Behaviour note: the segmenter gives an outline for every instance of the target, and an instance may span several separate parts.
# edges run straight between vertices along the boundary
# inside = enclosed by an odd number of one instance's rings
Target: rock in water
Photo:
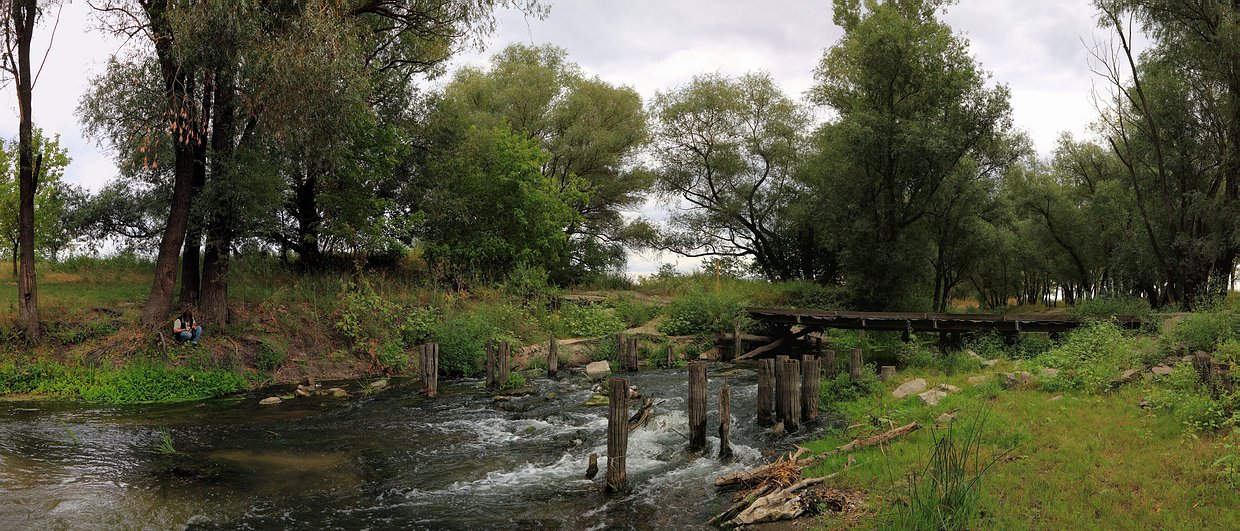
[[[270,396],[259,401],[260,405],[273,405],[278,404],[282,402],[281,398],[274,396]]]
[[[598,381],[606,378],[610,373],[610,366],[608,361],[604,360],[590,363],[586,366],[585,371],[586,376],[592,381]]]
[[[927,384],[925,380],[921,378],[917,378],[901,385],[893,392],[893,396],[898,399],[922,392],[927,388]]]
[[[369,387],[375,390],[381,390],[386,388],[389,384],[388,380],[382,379],[370,383]]]
[[[585,475],[586,479],[593,479],[597,474],[599,469],[598,462],[598,453],[591,453],[589,456],[589,462],[587,470]]]
[[[341,388],[335,387],[326,390],[326,394],[327,393],[334,397],[341,398],[349,398],[349,393],[345,390]]]

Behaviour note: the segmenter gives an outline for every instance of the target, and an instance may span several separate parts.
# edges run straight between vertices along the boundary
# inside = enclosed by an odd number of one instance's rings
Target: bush
[[[965,339],[965,346],[968,350],[972,350],[984,359],[992,359],[1007,358],[1009,355],[1009,350],[1001,334],[995,331],[989,331],[985,332],[968,334]]]
[[[1061,372],[1056,379],[1055,390],[1072,389],[1100,392],[1107,390],[1112,379],[1124,370],[1141,367],[1148,352],[1158,350],[1151,340],[1128,337],[1115,324],[1099,321],[1084,326],[1069,333],[1063,344],[1033,359],[1036,366],[1057,368]]]
[[[612,309],[594,305],[567,304],[562,306],[556,317],[552,321],[552,327],[558,337],[596,337],[611,334],[625,330],[626,326],[623,321]]]
[[[550,285],[548,272],[543,268],[536,265],[529,265],[522,263],[517,266],[509,275],[503,286],[505,292],[520,299],[525,302],[537,304],[547,300],[555,289]]]
[[[951,375],[974,371],[981,367],[980,361],[961,350],[955,350],[944,353],[937,352],[932,348],[927,348],[920,342],[915,339],[909,342],[900,344],[897,348],[897,359],[905,367],[928,369],[939,371],[946,375]]]
[[[867,367],[861,379],[853,380],[844,372],[839,373],[835,378],[823,378],[820,383],[820,395],[821,403],[826,406],[834,404],[852,401],[870,396],[881,386],[873,367]]]
[[[1229,311],[1210,311],[1193,313],[1183,317],[1181,321],[1175,324],[1169,335],[1172,341],[1178,344],[1182,344],[1191,352],[1197,350],[1212,351],[1223,342],[1240,337],[1240,319],[1236,314]]]
[[[601,338],[595,342],[591,354],[591,361],[607,361],[614,365],[619,361],[619,351],[618,340],[613,336],[609,336]]]
[[[379,349],[376,356],[379,363],[395,372],[403,372],[408,365],[409,361],[403,342],[395,338],[388,338]]]
[[[661,307],[651,304],[644,304],[634,300],[632,297],[624,296],[609,299],[607,302],[608,306],[612,308],[616,316],[629,328],[641,326],[658,316],[661,311]]]
[[[519,389],[527,386],[527,382],[524,376],[520,372],[510,372],[508,380],[501,385],[501,389],[506,390]]]
[[[782,283],[777,285],[783,292],[783,303],[794,308],[820,310],[842,310],[847,309],[847,302],[852,298],[847,289],[841,286],[826,286],[809,281],[802,280]]]
[[[658,330],[662,333],[675,336],[686,335],[707,334],[717,332],[730,332],[734,329],[735,320],[742,317],[745,304],[743,299],[736,294],[724,292],[718,293],[699,292],[686,295],[672,302],[667,308],[667,318],[659,325]]]
[[[1147,300],[1137,297],[1113,296],[1103,296],[1078,302],[1071,310],[1071,315],[1082,319],[1101,320],[1106,320],[1113,316],[1133,316],[1145,319],[1152,316],[1152,311]]]
[[[473,376],[482,373],[485,357],[485,343],[490,340],[517,342],[517,336],[513,331],[522,325],[520,312],[511,306],[500,304],[480,304],[468,310],[446,316],[435,325],[431,338],[440,344],[440,368],[447,376]]]

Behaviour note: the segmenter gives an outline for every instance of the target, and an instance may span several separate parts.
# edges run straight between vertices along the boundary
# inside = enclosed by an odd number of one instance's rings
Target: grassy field
[[[1077,391],[1047,392],[1034,389],[1004,390],[1002,372],[1022,369],[1012,362],[1003,362],[994,369],[947,375],[940,371],[915,369],[872,389],[872,394],[830,406],[855,426],[808,445],[812,451],[826,451],[856,438],[915,421],[926,427],[883,447],[871,447],[849,456],[835,456],[815,465],[806,475],[838,474],[829,484],[866,492],[867,508],[865,514],[827,514],[818,523],[825,527],[916,528],[922,520],[909,508],[920,498],[911,494],[913,473],[924,474],[935,442],[950,432],[960,446],[975,423],[982,422],[976,457],[964,470],[966,478],[982,470],[976,513],[962,528],[1001,529],[1077,529],[1120,528],[1143,529],[1240,529],[1240,478],[1235,469],[1240,438],[1233,424],[1201,432],[1166,407],[1141,408],[1139,404],[1164,391],[1165,383],[1148,378],[1102,394]],[[896,401],[891,393],[899,384],[919,376],[933,387],[944,382],[962,388],[934,406],[926,406],[915,395]],[[935,422],[944,413],[956,415],[950,423]],[[986,381],[972,385],[969,376],[985,375]]]

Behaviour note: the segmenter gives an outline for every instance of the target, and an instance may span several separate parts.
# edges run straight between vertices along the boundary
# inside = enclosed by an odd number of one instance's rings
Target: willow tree
[[[1008,156],[1004,134],[1011,122],[1007,88],[987,86],[988,75],[968,53],[967,42],[936,16],[947,2],[939,0],[871,1],[835,0],[834,21],[844,29],[844,36],[826,51],[816,71],[812,99],[836,113],[814,136],[819,159],[817,170],[806,178],[825,206],[825,229],[841,239],[843,273],[861,306],[878,309],[914,305],[925,280],[924,258],[930,252],[924,224],[940,195],[969,163],[978,168],[993,167],[996,159]]]

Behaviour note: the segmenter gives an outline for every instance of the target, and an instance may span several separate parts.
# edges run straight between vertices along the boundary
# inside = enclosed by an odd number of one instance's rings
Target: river
[[[419,397],[417,379],[396,380],[384,391],[363,395],[361,382],[345,382],[354,399],[300,398],[272,406],[258,406],[258,396],[168,405],[109,407],[57,402],[0,402],[0,529],[93,528],[116,529],[441,528],[698,528],[727,504],[727,495],[714,492],[713,477],[763,461],[765,455],[814,435],[804,428],[796,437],[776,439],[754,427],[756,376],[752,370],[719,366],[711,370],[708,415],[709,451],[699,456],[687,453],[686,369],[648,371],[629,375],[644,397],[660,399],[651,423],[630,434],[627,465],[632,491],[620,497],[603,492],[606,469],[606,406],[584,406],[593,389],[580,373],[530,379],[534,394],[498,403],[483,392],[481,380],[441,382],[439,398]],[[717,395],[724,380],[732,387],[732,462],[717,460]],[[601,471],[593,481],[583,478],[590,452],[598,452]],[[160,450],[166,437],[176,452]]]

